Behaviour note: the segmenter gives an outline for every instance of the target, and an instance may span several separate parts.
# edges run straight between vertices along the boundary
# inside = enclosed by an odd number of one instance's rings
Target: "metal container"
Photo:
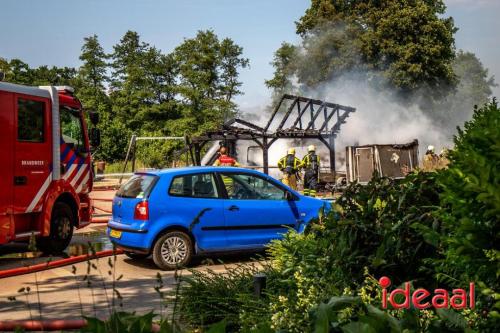
[[[404,177],[418,166],[418,139],[406,144],[377,144],[357,146],[350,146],[346,147],[346,174],[348,182],[358,182],[362,184],[370,181],[374,175],[384,176],[397,179]]]

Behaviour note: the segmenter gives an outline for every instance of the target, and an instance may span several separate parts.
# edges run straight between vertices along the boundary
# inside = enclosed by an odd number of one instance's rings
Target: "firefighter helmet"
[[[287,152],[288,152],[288,154],[296,155],[295,154],[295,148],[289,148]]]
[[[309,145],[308,147],[308,151],[310,152],[314,152],[316,149],[317,148],[313,145]]]
[[[221,155],[222,154],[226,154],[227,150],[227,148],[225,147],[221,147],[219,151]]]
[[[427,147],[427,151],[429,151],[433,153],[434,153],[435,149],[436,148],[432,145],[430,145]]]

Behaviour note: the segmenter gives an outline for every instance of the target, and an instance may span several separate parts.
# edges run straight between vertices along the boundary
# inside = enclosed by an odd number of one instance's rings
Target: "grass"
[[[121,173],[123,172],[124,161],[118,161],[120,162],[116,162],[110,163],[106,162],[104,174]],[[147,167],[142,161],[136,160],[136,170],[147,168]],[[129,173],[132,172],[132,165],[131,161],[129,161],[126,168],[125,173]]]

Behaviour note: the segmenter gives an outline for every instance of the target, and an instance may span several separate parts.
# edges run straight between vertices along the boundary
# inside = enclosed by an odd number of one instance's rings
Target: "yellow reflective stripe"
[[[224,184],[231,184],[233,183],[233,179],[231,177],[222,175],[221,177],[223,181]]]
[[[294,168],[296,169],[300,166],[301,162],[298,158],[295,157],[294,162]]]

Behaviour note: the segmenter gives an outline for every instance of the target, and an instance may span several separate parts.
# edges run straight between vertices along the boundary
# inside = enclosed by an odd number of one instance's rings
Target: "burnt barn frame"
[[[341,125],[345,123],[350,113],[355,112],[355,108],[310,98],[285,94],[274,109],[265,127],[261,127],[251,122],[237,118],[227,121],[220,129],[206,132],[200,136],[190,138],[187,142],[194,165],[201,165],[202,158],[201,154],[204,147],[208,142],[221,141],[233,154],[236,141],[241,140],[252,140],[262,149],[263,157],[263,171],[268,175],[269,167],[269,160],[268,155],[269,149],[278,139],[315,139],[320,141],[329,149],[331,173],[335,173],[335,139],[340,131]],[[290,103],[282,118],[278,119],[277,115],[284,102]],[[285,124],[293,124],[286,129]],[[211,161],[215,160],[215,155]]]

